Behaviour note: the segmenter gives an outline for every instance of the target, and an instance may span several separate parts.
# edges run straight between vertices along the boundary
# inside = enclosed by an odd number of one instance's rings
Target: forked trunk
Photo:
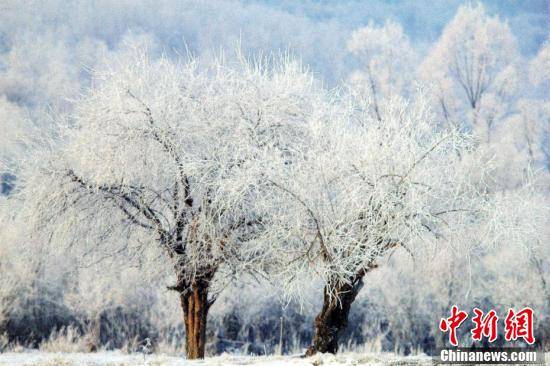
[[[192,291],[188,291],[179,295],[182,309],[184,314],[184,318],[186,334],[186,353],[188,359],[197,359],[204,358],[205,350],[207,316],[209,307],[208,296],[208,284],[193,283],[191,287]]]
[[[325,286],[323,306],[321,311],[316,317],[314,323],[315,330],[312,344],[307,350],[306,355],[311,356],[318,352],[335,354],[338,350],[338,341],[341,334],[347,326],[350,309],[353,302],[363,283],[361,278],[359,278],[351,284],[344,284],[333,287],[338,295],[338,299],[334,296],[330,296],[329,285]]]

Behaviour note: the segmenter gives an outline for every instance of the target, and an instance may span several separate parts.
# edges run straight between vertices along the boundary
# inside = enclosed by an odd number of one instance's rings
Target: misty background
[[[356,65],[345,47],[352,31],[371,22],[381,26],[388,19],[401,24],[414,46],[422,55],[439,36],[444,26],[454,15],[461,4],[472,3],[457,0],[431,1],[370,0],[366,1],[199,1],[17,1],[3,0],[0,5],[0,93],[20,105],[32,106],[38,103],[54,103],[60,91],[75,89],[86,80],[85,68],[93,68],[103,53],[116,52],[129,38],[144,37],[155,51],[169,54],[190,52],[205,57],[224,49],[233,49],[238,45],[248,52],[288,50],[301,59],[325,82],[332,85],[346,78]],[[523,55],[528,56],[535,54],[548,35],[549,2],[542,0],[488,0],[482,2],[488,14],[507,19]],[[60,90],[37,91],[47,74],[50,84],[58,83]]]

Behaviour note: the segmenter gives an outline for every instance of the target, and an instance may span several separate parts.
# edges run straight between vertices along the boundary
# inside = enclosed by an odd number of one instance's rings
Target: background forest
[[[549,2],[545,1],[487,1],[466,4],[461,1],[346,1],[342,2],[242,1],[19,1],[1,0],[0,5],[0,351],[28,347],[67,352],[106,349],[138,351],[148,344],[158,352],[180,353],[184,348],[184,325],[176,294],[167,288],[175,283],[173,274],[161,265],[164,259],[156,249],[138,249],[130,236],[93,243],[34,235],[24,213],[28,206],[19,191],[26,165],[39,158],[31,147],[58,133],[55,122],[74,116],[76,101],[115,65],[134,63],[136,50],[145,50],[150,60],[178,60],[192,55],[201,64],[223,57],[231,64],[242,56],[289,54],[310,71],[315,83],[327,90],[343,90],[364,102],[366,118],[382,122],[391,112],[391,103],[425,103],[437,125],[453,127],[470,137],[484,168],[490,171],[484,188],[495,197],[504,220],[512,218],[509,227],[522,226],[526,231],[493,231],[490,239],[478,239],[475,228],[464,228],[460,241],[453,242],[446,249],[412,256],[405,249],[383,257],[383,265],[369,272],[349,314],[349,326],[341,337],[342,349],[398,352],[402,354],[429,353],[446,340],[436,327],[454,303],[463,309],[498,309],[500,314],[510,307],[532,306],[536,315],[536,333],[544,340],[550,340],[549,238],[550,102],[547,95],[550,84]],[[247,274],[226,286],[210,309],[205,353],[238,352],[256,354],[300,352],[312,342],[314,317],[322,307],[323,285],[319,278],[306,276],[288,287]],[[459,335],[466,344],[470,335],[465,331]]]

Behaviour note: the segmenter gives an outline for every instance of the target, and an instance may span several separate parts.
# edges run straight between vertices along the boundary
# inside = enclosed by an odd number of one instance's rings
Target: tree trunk
[[[340,335],[347,326],[349,313],[351,306],[363,284],[362,279],[362,275],[350,284],[344,284],[331,287],[336,289],[337,297],[333,296],[331,297],[329,291],[329,285],[325,286],[323,306],[321,311],[316,317],[314,323],[315,331],[313,339],[313,343],[307,350],[306,355],[311,356],[318,352],[335,354],[338,350],[338,340]]]
[[[199,359],[204,358],[205,350],[207,316],[210,305],[208,301],[208,283],[194,282],[191,287],[191,291],[187,291],[180,294],[180,300],[182,309],[184,314],[184,318],[186,334],[186,353],[188,359]]]

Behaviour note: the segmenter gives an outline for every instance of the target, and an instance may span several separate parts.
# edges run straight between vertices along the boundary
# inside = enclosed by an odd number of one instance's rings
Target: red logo
[[[458,329],[461,324],[465,321],[468,316],[466,312],[462,311],[458,311],[458,307],[453,305],[451,315],[449,318],[442,318],[439,325],[439,329],[444,332],[449,331],[449,340],[452,345],[457,346],[458,344],[456,333],[456,329]]]
[[[523,338],[528,344],[533,344],[535,340],[533,330],[533,317],[534,313],[532,309],[527,307],[516,313],[513,309],[509,309],[508,314],[505,320],[505,338],[507,341],[516,340],[519,338]]]
[[[476,315],[471,319],[475,324],[475,328],[471,330],[472,339],[477,341],[481,341],[483,337],[487,337],[489,342],[494,342],[496,339],[498,334],[497,327],[497,323],[499,318],[494,310],[489,311],[487,315],[483,316],[483,311],[477,308],[472,309]]]

